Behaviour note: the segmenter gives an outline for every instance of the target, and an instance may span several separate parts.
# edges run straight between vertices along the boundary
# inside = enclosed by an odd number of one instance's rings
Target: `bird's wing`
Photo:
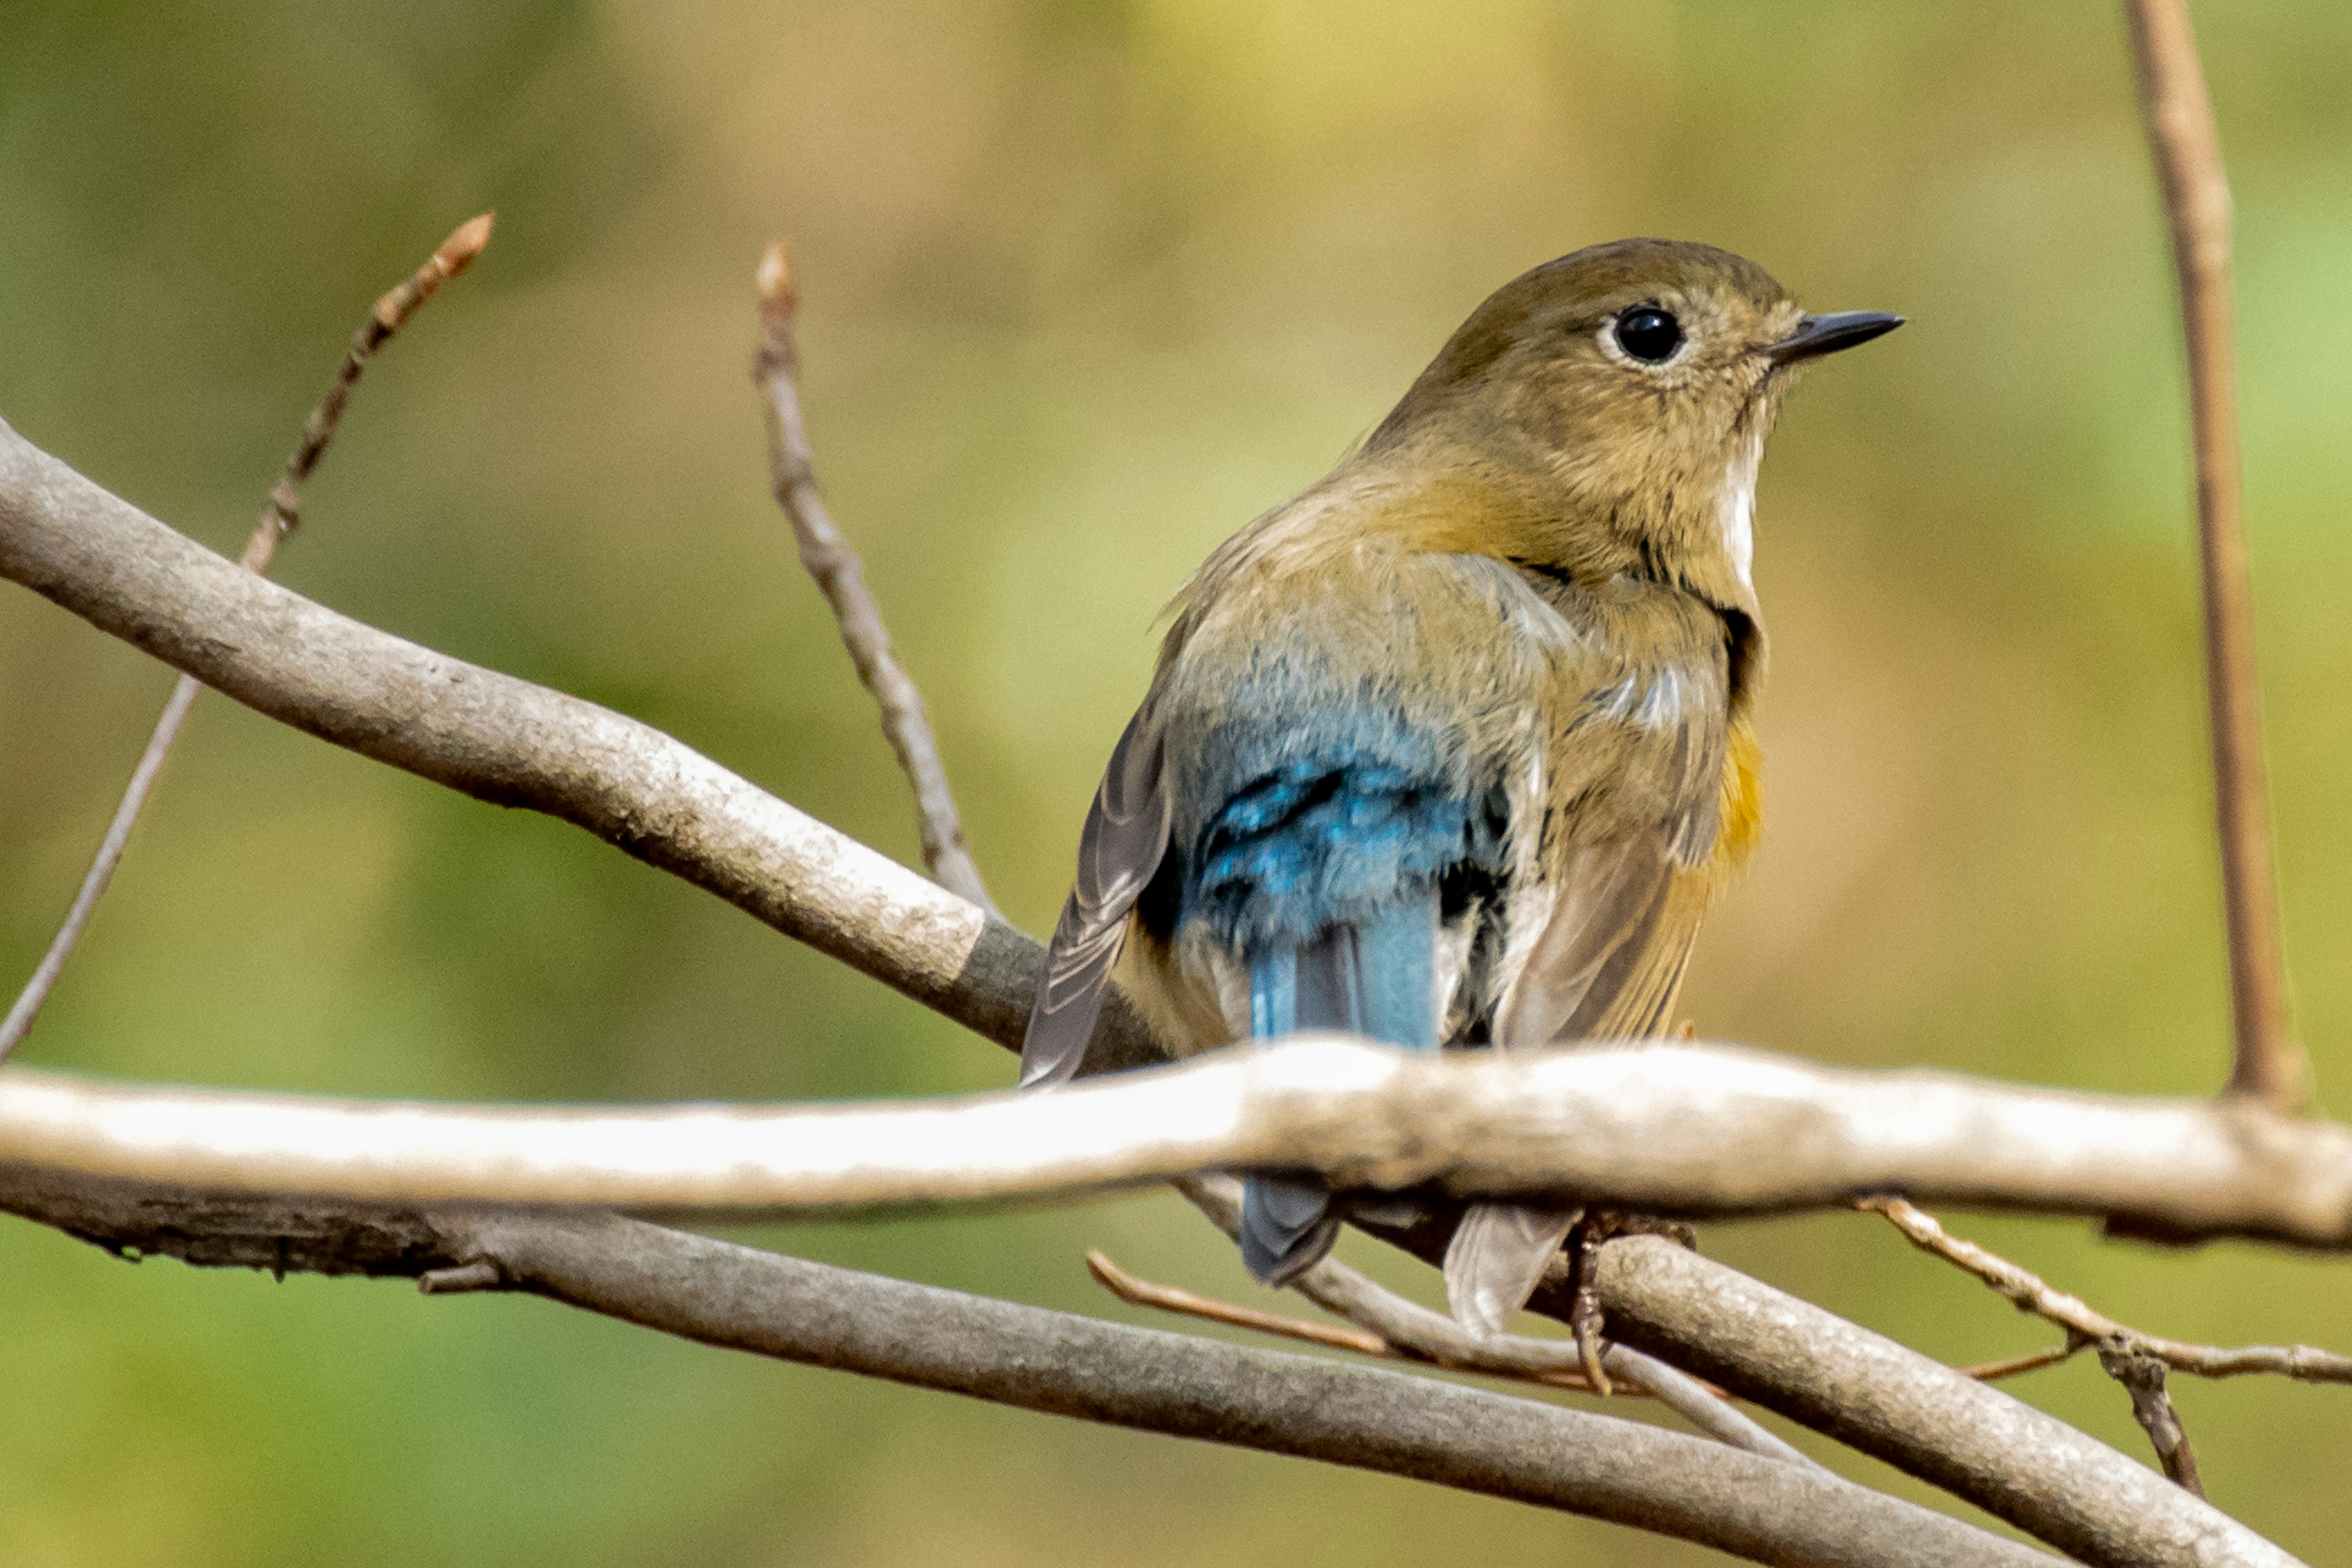
[[[1675,999],[1706,900],[1706,870],[1682,863],[1666,831],[1633,835],[1571,852],[1563,868],[1552,911],[1540,937],[1498,1006],[1492,1035],[1506,1049],[1590,1039],[1635,1038],[1659,1033]]]
[[[1131,910],[1160,863],[1170,838],[1171,800],[1163,780],[1163,742],[1154,717],[1154,704],[1148,700],[1122,732],[1082,829],[1075,881],[1052,937],[1024,1043],[1019,1083],[1025,1086],[1063,1081],[1076,1073],[1092,1036],[1107,984],[1120,954]]]
[[[1711,887],[1707,865],[1720,825],[1722,742],[1706,717],[1653,761],[1664,763],[1645,781],[1678,807],[1654,826],[1631,828],[1569,852],[1556,869],[1554,901],[1542,932],[1497,1007],[1491,1036],[1500,1048],[1526,1047],[1582,1040],[1638,1038],[1662,1033],[1671,1014]],[[1582,1211],[1577,1208],[1495,1203],[1470,1205],[1449,1245],[1443,1269],[1450,1305],[1458,1321],[1485,1332],[1500,1333],[1531,1292]]]

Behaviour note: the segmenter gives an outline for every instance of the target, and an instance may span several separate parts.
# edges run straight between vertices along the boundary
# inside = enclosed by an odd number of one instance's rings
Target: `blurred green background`
[[[759,249],[789,232],[804,287],[805,390],[821,469],[935,712],[980,858],[1014,921],[1049,925],[1094,773],[1144,683],[1156,608],[1219,537],[1322,473],[1486,291],[1537,260],[1625,233],[1702,238],[1752,255],[1816,307],[1904,310],[1903,334],[1821,371],[1791,403],[1765,472],[1759,579],[1775,641],[1763,716],[1771,817],[1761,861],[1706,935],[1687,1002],[1704,1031],[1846,1063],[1929,1064],[2073,1085],[2200,1093],[2224,1072],[2226,1002],[2201,730],[2183,404],[2167,255],[2113,5],[1166,0],[592,5],[12,5],[0,13],[0,416],[186,532],[233,553],[360,312],[463,217],[496,206],[497,241],[373,370],[278,575],[354,616],[653,721],[849,833],[912,858],[910,809],[866,703],[769,501],[748,360]],[[127,1266],[47,1230],[0,1220],[0,1560],[11,1564],[404,1563],[1700,1563],[1711,1554],[1555,1515],[1345,1471],[1079,1426],[688,1346],[526,1300],[423,1300],[398,1287]],[[23,1055],[39,1065],[175,1080],[383,1094],[619,1099],[915,1094],[1005,1085],[1008,1057],[566,826],[466,801],[205,698],[95,929]],[[2246,460],[2289,951],[2324,1100],[2352,1105],[2352,817],[2347,819],[2352,355],[2352,11],[2333,0],[2199,8],[2238,202]],[[63,910],[168,686],[169,672],[23,591],[0,589],[0,988],[29,971]],[[1132,1268],[1255,1301],[1228,1247],[1168,1199],[1053,1212],[763,1234],[762,1241],[866,1268],[1116,1316],[1079,1262],[1097,1244]],[[2352,1344],[2346,1263],[2231,1245],[2179,1254],[2099,1243],[2084,1226],[1969,1218],[1960,1226],[2149,1330],[2195,1339]],[[2176,1386],[2215,1499],[2315,1563],[2347,1561],[2352,1391],[2246,1382]],[[1712,1230],[1709,1250],[1952,1360],[2020,1352],[2054,1337],[1861,1216]],[[2137,1454],[2124,1396],[2084,1363],[2012,1386]],[[1355,1240],[1352,1254],[1420,1291],[1429,1279]]]

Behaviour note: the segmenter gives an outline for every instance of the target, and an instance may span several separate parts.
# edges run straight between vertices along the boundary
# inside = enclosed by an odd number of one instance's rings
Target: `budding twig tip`
[[[470,219],[451,233],[436,253],[436,259],[447,276],[455,276],[479,256],[489,241],[495,223],[495,211],[487,211]]]
[[[764,252],[757,274],[757,286],[762,305],[769,309],[789,311],[796,308],[797,295],[785,241],[778,240],[770,245]]]

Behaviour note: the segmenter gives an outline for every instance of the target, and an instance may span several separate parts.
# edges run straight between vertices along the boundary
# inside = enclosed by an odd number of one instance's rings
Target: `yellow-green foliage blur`
[[[1322,473],[1487,290],[1535,261],[1629,233],[1705,239],[1753,256],[1816,308],[1902,310],[1906,331],[1817,371],[1791,400],[1763,477],[1759,575],[1774,647],[1762,710],[1769,816],[1759,862],[1703,939],[1686,1005],[1706,1033],[1849,1064],[1927,1064],[2070,1085],[2201,1093],[2225,1073],[2227,1012],[2201,728],[2183,395],[2168,257],[2114,5],[1167,0],[578,5],[12,5],[0,14],[0,416],[194,537],[233,553],[360,312],[466,216],[498,208],[497,240],[372,370],[278,571],[297,590],[391,631],[648,719],[847,832],[911,858],[911,813],[870,710],[769,500],[748,362],[760,248],[789,233],[804,288],[805,393],[822,473],[935,713],[980,859],[1016,922],[1049,925],[1095,773],[1146,679],[1157,607],[1219,537]],[[399,1286],[135,1267],[17,1221],[0,1221],[0,1563],[79,1564],[1696,1563],[1709,1554],[1537,1510],[1321,1467],[1075,1425],[689,1346],[525,1299],[422,1300]],[[583,1099],[903,1095],[1004,1086],[1009,1057],[565,826],[479,805],[310,741],[208,695],[26,1061],[137,1078],[374,1094]],[[2237,197],[2247,485],[2289,953],[2324,1102],[2352,1107],[2352,11],[2334,0],[2199,8]],[[71,894],[171,675],[28,593],[0,587],[0,993],[29,971]],[[762,1233],[759,1240],[852,1265],[1114,1316],[1079,1262],[1097,1244],[1132,1268],[1256,1302],[1228,1247],[1172,1201],[1139,1199],[1013,1215]],[[2232,1245],[2176,1254],[2098,1242],[2084,1226],[1960,1217],[1962,1227],[2147,1328],[2190,1339],[2352,1343],[2352,1264]],[[2315,1562],[2347,1561],[2352,1391],[2249,1381],[2176,1386],[2214,1497]],[[2055,1337],[1861,1216],[1712,1230],[1707,1249],[1946,1358],[2007,1354]],[[2138,1453],[2124,1397],[2084,1361],[2015,1386]],[[1428,1277],[1354,1240],[1349,1254],[1423,1291]]]

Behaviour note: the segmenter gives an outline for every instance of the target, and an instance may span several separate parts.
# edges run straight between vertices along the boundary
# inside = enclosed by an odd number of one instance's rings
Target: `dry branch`
[[[2289,1555],[2131,1459],[2071,1426],[1884,1337],[1695,1255],[1661,1237],[1640,1235],[1610,1242],[1598,1251],[1598,1279],[1612,1334],[1740,1395],[1946,1488],[2084,1563],[2288,1563]],[[1548,1309],[1566,1310],[1554,1293]]]
[[[445,281],[466,269],[488,244],[494,216],[485,212],[456,229],[413,275],[382,296],[355,334],[332,381],[306,420],[303,437],[290,455],[239,560],[255,574],[266,574],[280,541],[299,525],[301,487],[335,436],[351,395],[371,357]],[[175,684],[58,931],[0,1026],[0,1061],[4,1061],[25,1037],[54,988],[121,859],[131,836],[202,684],[184,673]]]
[[[1787,1463],[1811,1466],[1816,1462],[1729,1405],[1717,1390],[1642,1352],[1619,1344],[1598,1352],[1586,1344],[1470,1331],[1451,1317],[1400,1296],[1336,1258],[1326,1258],[1288,1286],[1321,1306],[1377,1336],[1384,1345],[1447,1368],[1517,1378],[1609,1394],[1612,1377],[1653,1395],[1717,1440]],[[1228,1176],[1203,1176],[1179,1181],[1180,1190],[1213,1223],[1237,1241],[1241,1216],[1240,1184]],[[1588,1355],[1600,1359],[1602,1377],[1594,1377]]]
[[[2015,1305],[2068,1331],[2069,1344],[2019,1359],[2036,1367],[2052,1364],[2095,1342],[2154,1358],[2168,1369],[2212,1378],[2269,1373],[2315,1383],[2352,1383],[2352,1358],[2305,1345],[2224,1347],[2197,1344],[2150,1335],[2101,1313],[2076,1296],[2053,1289],[2037,1275],[1968,1239],[1951,1236],[1939,1222],[1905,1200],[1882,1197],[1864,1200],[1859,1206],[1882,1215],[1917,1247],[1968,1271]]]
[[[2310,1093],[2310,1060],[2291,1027],[2263,757],[2238,427],[2233,313],[2230,279],[2231,205],[2214,116],[2184,0],[2125,0],[2145,128],[2165,201],[2181,299],[2196,464],[2206,679],[2232,991],[2236,1058],[2230,1089],[2288,1111],[2303,1109]]]
[[[832,517],[817,484],[797,385],[799,362],[795,329],[798,298],[784,245],[778,241],[764,255],[758,277],[761,341],[752,373],[764,398],[773,492],[793,530],[803,565],[825,596],[859,678],[877,703],[883,730],[916,794],[922,853],[934,877],[950,890],[992,914],[996,912],[966,841],[920,692],[898,662],[887,627],[865,579],[862,562]]]
[[[230,1199],[0,1166],[0,1205],[104,1246],[215,1264],[467,1281],[520,1290],[706,1343],[950,1392],[1003,1405],[1393,1474],[1628,1524],[1773,1563],[1928,1568],[2047,1563],[2032,1550],[1824,1474],[1648,1426],[1406,1374],[1111,1323],[798,1260],[612,1215],[369,1207]]]
[[[1034,942],[924,879],[812,821],[657,731],[587,703],[415,647],[255,579],[137,511],[0,426],[0,572],[280,721],[484,799],[546,810],[669,869],[1002,1044],[1018,1040],[1041,957]],[[2179,1560],[2134,1544],[2196,1537],[2221,1542],[2212,1561],[2274,1563],[2287,1559],[2175,1488],[2158,1487],[2170,1504],[2134,1492],[2129,1478],[2148,1473],[2108,1449],[2114,1483],[2055,1501],[2018,1478],[2038,1467],[2037,1426],[2017,1421],[2014,1401],[1958,1408],[1974,1423],[1967,1465],[1941,1465],[1946,1406],[1879,1400],[1871,1363],[1842,1364],[1835,1346],[1812,1345],[1801,1362],[1774,1360],[1775,1327],[1803,1303],[1683,1253],[1678,1267],[1714,1282],[1705,1314],[1685,1313],[1675,1290],[1640,1291],[1638,1272],[1601,1272],[1613,1334],[1676,1363],[1706,1369],[1673,1346],[1740,1330],[1748,1342],[1721,1360],[1740,1369],[1734,1391],[1944,1484],[2040,1536],[2114,1540],[2085,1560],[2123,1564]],[[1089,1063],[1098,1069],[1153,1059],[1158,1049],[1130,1011],[1115,1005]],[[1427,1259],[1441,1257],[1449,1227],[1438,1223],[1413,1232],[1380,1231]],[[255,1261],[265,1268],[286,1237],[274,1232]],[[1639,1238],[1605,1247],[1604,1260],[1643,1245]],[[2056,1096],[2042,1107],[2062,1118],[2072,1099]],[[1555,1297],[1538,1296],[1538,1310],[1566,1310]]]
[[[588,1204],[641,1209],[788,1213],[989,1201],[1132,1185],[1209,1169],[1278,1165],[1319,1170],[1345,1187],[1433,1187],[1452,1197],[1538,1196],[1684,1215],[1755,1215],[1837,1205],[1895,1189],[1932,1201],[2153,1219],[2181,1234],[2255,1233],[2316,1246],[2352,1246],[2352,1129],[2273,1118],[2251,1107],[2025,1089],[1931,1072],[1832,1070],[1729,1047],[1694,1044],[1432,1055],[1335,1036],[1304,1035],[1273,1047],[1235,1049],[1055,1089],[860,1104],[569,1107],[404,1103],[128,1085],[21,1069],[0,1078],[0,1157],[144,1180],[384,1199]]]

